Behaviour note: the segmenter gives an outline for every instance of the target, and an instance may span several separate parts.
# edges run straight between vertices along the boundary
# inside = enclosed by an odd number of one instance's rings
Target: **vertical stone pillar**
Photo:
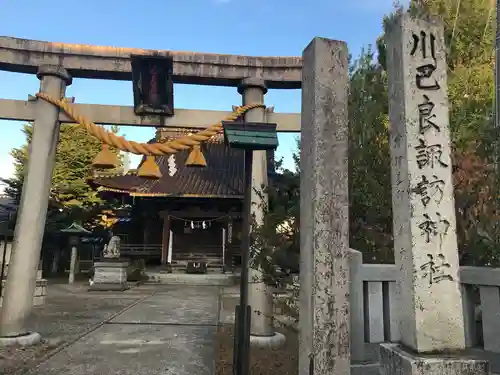
[[[168,250],[170,238],[170,217],[167,213],[163,213],[162,217],[163,219],[162,240],[161,259],[161,263],[162,265],[166,265],[168,261]]]
[[[168,243],[168,250],[167,259],[167,263],[172,263],[173,252],[173,248],[174,234],[172,230],[169,230]]]
[[[349,247],[348,182],[348,51],[344,42],[315,37],[303,52],[302,90],[301,150],[300,243],[300,322],[299,375],[350,374],[350,292]]]
[[[54,250],[51,267],[51,271],[50,271],[52,276],[57,274],[58,272],[59,267],[60,249],[58,248]]]
[[[55,153],[59,130],[59,108],[51,104],[39,99],[37,103],[36,116],[33,135],[27,169],[22,191],[21,203],[17,220],[13,245],[13,251],[10,263],[3,306],[0,313],[0,337],[8,337],[26,334],[26,319],[29,315],[32,308],[36,277],[45,225],[51,181],[55,160]],[[57,98],[64,98],[66,86],[70,85],[72,81],[71,77],[63,67],[50,65],[41,65],[36,76],[41,80],[40,91]]]
[[[221,246],[222,254],[222,272],[225,273],[226,261],[226,241],[227,233],[223,223],[222,229],[221,227],[222,242]]]
[[[435,19],[422,20],[413,18],[409,13],[397,17],[386,29],[389,93],[390,144],[391,152],[394,248],[396,265],[399,271],[398,284],[398,295],[401,341],[403,345],[385,344],[381,345],[381,375],[421,374],[424,367],[426,374],[486,374],[487,362],[469,360],[460,357],[460,351],[465,349],[464,321],[460,286],[454,198],[453,189],[449,123],[449,107],[447,93],[447,69],[443,25]],[[439,357],[439,353],[446,354],[454,351],[455,357]],[[432,357],[424,356],[433,353]]]
[[[275,334],[272,322],[272,293],[271,288],[261,281],[263,277],[262,271],[250,267],[248,279],[249,286],[248,293],[248,303],[251,307],[252,311],[251,320],[251,341],[252,345],[259,345],[259,343],[267,345],[273,340],[266,340],[266,338],[275,338]],[[257,225],[263,224],[264,215],[264,209],[267,208],[267,193],[266,191],[268,183],[267,172],[267,156],[265,151],[253,151],[252,179],[251,206],[251,213]],[[248,78],[242,81],[237,91],[243,96],[243,105],[252,104],[260,104],[264,103],[264,96],[267,91],[264,81],[258,79]],[[245,121],[250,122],[257,122],[261,123],[265,122],[265,108],[255,108],[245,113]]]
[[[77,274],[77,260],[78,256],[77,252],[77,248],[76,246],[72,246],[71,250],[70,265],[68,280],[68,284],[73,284],[75,280],[75,274]]]

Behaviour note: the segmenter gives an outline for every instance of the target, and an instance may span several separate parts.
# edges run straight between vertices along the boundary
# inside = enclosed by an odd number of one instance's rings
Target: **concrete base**
[[[94,291],[120,291],[127,290],[129,287],[127,281],[127,269],[129,264],[128,261],[112,260],[107,260],[103,261],[95,262],[94,267],[94,274],[93,285],[90,286],[89,290]]]
[[[380,344],[380,375],[490,375],[491,371],[488,361],[476,359],[459,355],[423,355],[409,352],[398,344]]]
[[[276,331],[273,336],[258,336],[250,335],[250,343],[251,347],[266,348],[272,349],[275,348],[283,347],[286,341],[286,336]]]
[[[37,344],[41,341],[41,334],[34,332],[23,335],[12,337],[0,337],[0,347],[15,346],[29,346]]]

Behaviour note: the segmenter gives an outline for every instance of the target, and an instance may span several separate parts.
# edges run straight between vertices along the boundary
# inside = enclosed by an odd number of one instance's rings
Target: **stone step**
[[[214,267],[210,268],[207,268],[207,273],[218,273],[222,274],[222,267]],[[177,268],[172,267],[172,272],[170,273],[181,274],[185,274],[185,267],[181,267]],[[160,271],[160,273],[165,274],[169,273],[165,271]]]
[[[223,254],[219,253],[177,253],[176,255],[175,251],[172,255],[172,259],[179,259],[200,258],[221,258]]]
[[[180,264],[178,263],[184,264],[188,262],[189,261],[203,261],[209,263],[207,264],[216,263],[222,263],[222,259],[220,258],[188,258],[184,259],[177,259],[172,261],[171,264]]]
[[[220,267],[222,267],[223,263],[222,264],[222,259],[195,259],[191,258],[183,261],[172,261],[171,265],[173,269],[174,268],[185,268],[189,261],[197,262],[199,261],[203,261],[207,263],[207,268]]]
[[[210,272],[206,274],[197,274],[175,273],[166,273],[146,272],[149,277],[148,284],[172,284],[195,285],[222,285],[226,286],[235,284],[236,280],[233,274],[214,273]]]
[[[211,263],[207,263],[207,268],[221,268],[222,266],[222,262],[215,262]],[[172,263],[171,266],[174,269],[185,268],[187,264],[187,262],[183,263]]]

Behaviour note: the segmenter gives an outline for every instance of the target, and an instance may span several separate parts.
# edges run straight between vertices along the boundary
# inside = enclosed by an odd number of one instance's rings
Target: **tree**
[[[496,26],[494,14],[495,2],[490,0],[453,1],[449,0],[413,0],[411,4],[411,12],[437,15],[443,19],[445,26],[445,38],[448,49],[447,63],[449,68],[448,75],[449,99],[451,105],[450,116],[450,125],[454,147],[454,176],[458,234],[460,255],[463,264],[486,265],[498,265],[500,256],[498,223],[500,219],[499,206],[499,188],[500,176],[494,165],[500,157],[497,153],[500,135],[494,123],[494,43]]]
[[[493,151],[500,138],[493,124],[493,76],[492,43],[494,27],[491,15],[494,4],[489,0],[458,1],[454,0],[411,0],[410,12],[442,16],[445,22],[445,36],[449,50],[448,59],[448,78],[450,109],[450,125],[453,145],[452,154],[460,264],[500,266],[500,255],[498,225],[500,221],[499,206],[499,175],[493,164],[498,157]],[[393,262],[393,252],[390,162],[388,139],[388,107],[385,39],[383,35],[376,40],[377,60],[370,48],[364,51],[358,59],[350,64],[349,121],[349,140],[350,246],[364,253],[364,262]],[[282,171],[269,187],[270,202],[263,225],[253,233],[253,240],[260,252],[254,264],[264,270],[267,281],[277,284],[286,284],[290,292],[285,300],[286,314],[298,318],[299,285],[297,279],[283,278],[276,267],[297,269],[297,264],[289,266],[291,261],[296,263],[300,248],[299,241],[300,173],[298,168],[298,172]],[[385,18],[384,23],[404,9],[396,8],[394,13]],[[299,166],[299,152],[294,153],[295,163]],[[286,230],[277,230],[287,223]],[[457,13],[462,21],[457,22]]]
[[[496,183],[495,178],[495,171],[492,164],[476,152],[477,148],[472,141],[469,145],[470,149],[455,153],[454,162],[455,170],[453,176],[455,191],[455,200],[457,216],[457,231],[459,247],[460,260],[462,264],[500,266],[500,250],[498,246],[498,238],[495,229],[500,218],[497,203],[493,197],[498,196],[495,192]]]
[[[56,154],[56,160],[53,173],[47,218],[47,230],[56,230],[68,225],[71,221],[78,220],[89,225],[106,202],[102,201],[97,193],[87,183],[87,178],[91,175],[92,161],[101,149],[100,141],[88,134],[86,130],[77,124],[61,124]],[[22,130],[26,138],[26,143],[22,147],[12,149],[11,154],[14,159],[15,171],[14,176],[3,181],[7,184],[5,191],[19,203],[27,163],[29,155],[29,149],[33,133],[33,127],[30,123],[23,126]],[[113,131],[117,132],[118,128],[114,126]]]
[[[441,16],[445,23],[445,37],[449,51],[447,60],[449,68],[448,79],[450,106],[450,123],[453,145],[453,173],[455,188],[459,247],[461,261],[465,264],[500,264],[496,227],[500,219],[498,212],[498,176],[493,167],[495,156],[492,151],[499,138],[493,126],[493,100],[494,96],[492,46],[494,27],[492,16],[492,4],[490,0],[473,0],[466,2],[443,0],[411,1],[410,12]],[[363,252],[365,262],[393,262],[392,215],[389,148],[388,141],[388,107],[385,39],[383,35],[376,40],[377,58],[370,48],[362,52],[360,57],[350,64],[349,121],[350,235],[350,246]],[[276,252],[299,252],[299,173],[288,175],[282,173],[278,185],[271,186],[269,194],[272,198],[264,228],[258,233],[266,239],[259,239]],[[282,222],[295,223],[285,235],[276,232],[276,227]],[[394,13],[385,18],[385,23],[397,13],[403,12],[403,8],[397,8]]]
[[[362,52],[360,57],[352,63],[350,68],[349,115],[349,187],[350,209],[350,246],[363,252],[365,261],[378,263],[392,261],[393,257],[392,242],[392,207],[391,202],[390,155],[389,151],[387,77],[386,73],[382,66],[375,61],[373,51],[369,48]]]
[[[450,126],[453,145],[454,175],[459,244],[459,249],[462,263],[493,264],[498,258],[498,235],[496,225],[499,219],[497,198],[499,177],[492,165],[496,158],[494,150],[498,143],[499,137],[493,121],[494,98],[493,63],[493,39],[495,28],[493,17],[494,3],[489,0],[454,1],[448,0],[412,0],[410,4],[410,12],[420,16],[430,15],[437,16],[443,19],[445,27],[445,40],[447,45],[448,81],[448,91],[450,106]],[[378,60],[381,69],[385,71],[386,63],[386,49],[383,35],[377,40]],[[396,14],[405,11],[400,7],[384,19],[385,24]]]
[[[385,71],[374,59],[374,52],[370,48],[363,51],[358,59],[349,63],[350,86],[348,107],[349,113],[349,140],[350,242],[351,247],[362,250],[368,262],[387,262],[393,260],[390,166],[390,160],[388,142],[388,119],[387,80]],[[266,281],[275,284],[286,284],[293,290],[290,298],[285,301],[291,315],[296,316],[298,285],[292,278],[283,276],[299,272],[300,241],[300,141],[293,155],[296,167],[295,171],[283,170],[278,162],[277,174],[272,178],[267,192],[269,196],[269,207],[265,208],[265,217],[263,225],[254,229],[252,233],[254,267],[258,267],[264,270]]]
[[[269,207],[262,207],[265,213],[263,225],[258,226],[253,223],[255,229],[252,233],[253,237],[254,249],[260,252],[259,257],[253,256],[259,266],[265,270],[267,274],[274,275],[270,278],[279,276],[274,274],[274,265],[277,265],[287,273],[298,272],[299,254],[300,245],[299,241],[300,215],[300,193],[299,156],[297,150],[301,147],[297,141],[297,148],[293,154],[295,165],[294,171],[282,168],[282,160],[277,161],[275,168],[277,172],[271,179],[270,185],[267,189],[269,200]],[[272,263],[267,261],[272,258]]]
[[[349,163],[350,245],[364,253],[366,262],[388,262],[393,260],[392,239],[392,218],[390,168],[390,160],[388,140],[388,118],[387,79],[385,71],[374,59],[374,52],[370,48],[363,51],[357,60],[351,61],[349,70],[350,86],[348,107],[349,113]],[[268,190],[270,202],[264,225],[255,237],[261,236],[259,246],[267,249],[261,257],[265,264],[265,257],[273,253],[273,259],[282,268],[297,270],[300,242],[299,236],[300,220],[300,156],[298,151],[299,143],[294,155],[296,166],[296,172],[278,169],[279,173],[273,180]]]

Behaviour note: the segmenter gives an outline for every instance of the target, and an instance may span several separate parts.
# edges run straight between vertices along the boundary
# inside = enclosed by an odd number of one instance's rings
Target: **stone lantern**
[[[69,235],[69,243],[71,247],[70,269],[69,273],[68,282],[69,284],[73,284],[75,279],[75,274],[78,273],[78,268],[77,264],[78,256],[78,251],[77,247],[80,243],[81,238],[88,235],[91,235],[92,233],[74,222],[67,228],[61,230],[61,232]]]

